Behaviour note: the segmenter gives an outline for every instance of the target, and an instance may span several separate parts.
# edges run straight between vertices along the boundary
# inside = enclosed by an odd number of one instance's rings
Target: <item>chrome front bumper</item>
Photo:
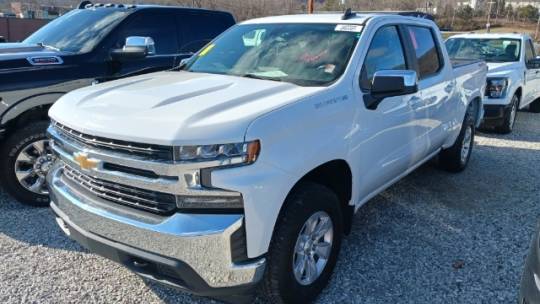
[[[64,222],[76,228],[81,233],[91,234],[108,241],[162,257],[185,263],[211,288],[227,288],[258,283],[261,279],[265,268],[265,259],[263,258],[248,261],[237,264],[233,262],[231,240],[233,234],[243,228],[243,215],[233,214],[194,214],[176,213],[170,216],[159,216],[142,212],[113,204],[83,195],[65,184],[62,179],[62,168],[56,168],[50,172],[48,179],[52,201],[51,206],[56,215],[61,219],[60,223]]]

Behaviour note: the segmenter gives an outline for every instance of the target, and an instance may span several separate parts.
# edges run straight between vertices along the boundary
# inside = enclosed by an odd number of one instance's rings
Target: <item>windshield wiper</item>
[[[38,46],[49,49],[56,51],[59,51],[57,52],[61,51],[60,49],[53,46],[47,45],[42,42],[36,44],[38,45]]]
[[[242,77],[255,79],[266,80],[282,82],[283,80],[282,78],[276,77],[263,76],[252,73],[248,73],[243,75],[237,75]]]

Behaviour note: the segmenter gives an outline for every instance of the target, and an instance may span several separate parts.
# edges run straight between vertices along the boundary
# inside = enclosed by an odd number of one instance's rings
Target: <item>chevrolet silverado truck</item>
[[[479,118],[486,81],[487,66],[483,61],[451,62],[436,24],[426,19],[389,14],[347,13],[343,14],[279,16],[252,20],[233,27],[199,51],[177,70],[143,75],[76,90],[62,97],[49,111],[52,123],[48,131],[57,160],[48,175],[52,209],[64,232],[92,251],[118,262],[144,277],[197,294],[234,302],[248,302],[257,286],[262,288],[264,297],[275,303],[303,303],[313,301],[328,282],[337,260],[343,236],[350,231],[353,215],[367,201],[430,159],[437,157],[442,167],[457,173],[468,165],[474,142],[475,123]]]
[[[54,102],[69,91],[96,83],[152,72],[170,69],[180,64],[181,60],[189,57],[235,22],[231,14],[223,12],[162,6],[149,6],[88,4],[87,0],[80,7],[51,22],[20,43],[0,43],[0,137],[6,137],[0,144],[0,183],[14,197],[23,203],[40,206],[48,206],[49,198],[45,181],[46,174],[54,159],[46,138],[46,130],[49,123],[47,111]]]
[[[508,33],[494,33],[492,34],[466,34],[453,36],[446,41],[447,50],[452,60],[479,59],[486,61],[489,69],[484,101],[485,113],[482,127],[492,128],[501,133],[509,133],[513,130],[518,110],[529,106],[530,111],[540,113],[540,59],[536,54],[532,39],[527,34]]]

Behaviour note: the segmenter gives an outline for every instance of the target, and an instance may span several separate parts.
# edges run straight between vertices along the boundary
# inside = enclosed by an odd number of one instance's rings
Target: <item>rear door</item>
[[[527,39],[525,42],[525,64],[526,70],[525,74],[526,78],[526,85],[524,86],[523,99],[519,107],[524,107],[535,100],[540,97],[540,69],[537,68],[528,64],[529,60],[534,59],[536,56],[535,50],[531,39]]]
[[[408,41],[415,58],[415,65],[419,80],[418,86],[420,99],[412,105],[419,119],[417,122],[417,128],[418,136],[417,145],[425,151],[420,155],[416,155],[421,159],[414,159],[417,161],[422,159],[439,148],[447,137],[447,130],[452,119],[451,115],[455,112],[450,108],[452,104],[448,99],[453,98],[455,90],[455,80],[446,72],[449,67],[445,67],[445,63],[439,40],[431,27],[416,25],[406,25],[406,29]]]

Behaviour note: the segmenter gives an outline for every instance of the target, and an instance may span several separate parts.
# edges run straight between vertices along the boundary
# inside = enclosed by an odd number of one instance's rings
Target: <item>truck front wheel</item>
[[[328,282],[335,266],[340,249],[343,232],[343,218],[339,200],[335,193],[326,187],[321,185],[309,182],[303,182],[289,196],[278,220],[267,258],[268,263],[262,287],[264,296],[273,303],[306,303],[315,300]]]
[[[48,206],[49,202],[48,190],[45,179],[48,170],[54,162],[54,158],[46,136],[46,130],[49,123],[45,121],[39,121],[31,124],[22,129],[15,132],[3,143],[0,152],[0,181],[5,190],[21,203],[34,206]]]
[[[508,108],[505,112],[504,117],[502,121],[502,125],[498,126],[496,129],[497,132],[503,134],[508,134],[512,132],[514,127],[517,115],[517,113],[519,109],[519,97],[516,95],[514,95]]]

